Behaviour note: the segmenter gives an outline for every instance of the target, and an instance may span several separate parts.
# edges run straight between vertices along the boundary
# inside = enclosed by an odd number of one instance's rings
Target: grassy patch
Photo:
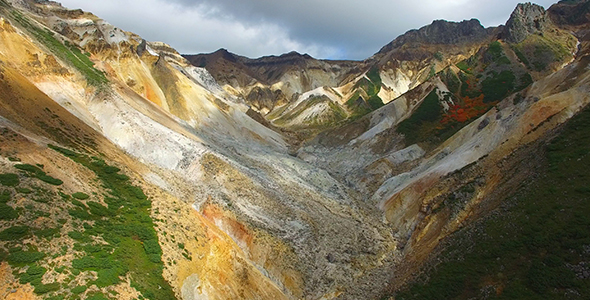
[[[13,18],[40,42],[48,48],[52,53],[78,70],[86,79],[89,84],[98,87],[104,86],[108,81],[104,73],[94,68],[94,63],[75,46],[68,43],[63,43],[54,37],[54,33],[44,28],[40,28],[32,23],[28,18],[14,9],[12,12]]]
[[[174,294],[170,286],[162,276],[163,264],[161,260],[162,251],[159,245],[153,222],[150,216],[151,203],[141,189],[130,184],[127,177],[118,176],[119,169],[108,165],[103,160],[51,145],[49,147],[63,154],[94,172],[104,187],[111,194],[105,198],[106,206],[94,201],[87,201],[88,208],[79,206],[69,211],[70,215],[81,220],[94,220],[94,226],[85,226],[85,232],[68,233],[79,241],[79,248],[84,249],[86,255],[73,261],[73,267],[77,270],[84,271],[89,270],[98,272],[98,279],[93,283],[100,287],[109,286],[120,282],[120,277],[130,275],[135,287],[148,299],[174,299]],[[88,240],[92,236],[102,237],[107,244],[99,247]]]
[[[14,165],[14,167],[20,170],[27,172],[27,174],[47,183],[58,186],[64,183],[63,182],[63,181],[59,179],[52,177],[48,175],[38,167],[28,164],[16,164],[18,165]]]

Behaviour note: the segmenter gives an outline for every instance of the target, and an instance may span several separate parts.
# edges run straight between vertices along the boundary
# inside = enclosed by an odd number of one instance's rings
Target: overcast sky
[[[57,0],[70,9],[81,8],[94,14],[122,29],[136,33],[150,41],[161,41],[169,44],[183,54],[203,53],[212,52],[220,48],[225,48],[234,53],[254,58],[266,55],[277,55],[292,51],[309,54],[317,58],[336,59],[365,59],[375,53],[383,46],[404,32],[429,24],[436,19],[459,21],[477,17],[485,27],[504,24],[519,1],[515,0],[366,0],[362,1],[342,0],[134,0]],[[547,8],[557,0],[538,0],[534,2]]]

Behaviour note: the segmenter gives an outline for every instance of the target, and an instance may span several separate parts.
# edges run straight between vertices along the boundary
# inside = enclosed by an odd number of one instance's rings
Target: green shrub
[[[19,184],[20,182],[17,174],[9,173],[5,173],[7,174],[0,174],[0,184],[4,186],[14,187],[15,186]]]
[[[9,191],[5,190],[0,193],[0,203],[7,203],[11,198],[11,193]]]
[[[77,219],[82,220],[92,220],[92,218],[90,214],[85,210],[81,209],[70,209],[72,210],[68,210],[69,215]]]
[[[108,166],[108,165],[104,167],[103,170],[106,174],[111,174],[119,172],[120,170],[119,168],[112,166]]]
[[[47,271],[47,269],[43,267],[37,266],[32,266],[27,269],[26,273],[32,276],[43,276]]]
[[[60,185],[64,183],[60,179],[54,178],[48,175],[40,169],[38,167],[28,164],[16,164],[18,165],[14,165],[14,167],[20,170],[26,171],[27,172],[38,179],[50,184],[55,185]]]
[[[80,294],[86,291],[88,287],[86,286],[78,286],[72,289],[71,290],[72,293],[76,295]]]
[[[60,288],[60,284],[56,282],[53,283],[36,285],[34,291],[37,294],[42,295],[40,294],[45,294],[50,292],[59,290]]]
[[[69,233],[68,231],[68,236],[73,239],[78,241],[85,242],[92,242],[92,240],[90,237],[83,233],[78,231],[70,231]]]
[[[59,234],[60,230],[59,228],[49,228],[47,229],[36,230],[32,233],[36,236],[40,238],[51,238]]]
[[[29,194],[33,192],[31,189],[25,188],[17,188],[17,190],[16,188],[17,192],[24,194]]]
[[[84,209],[86,209],[86,205],[80,201],[76,200],[77,199],[72,199],[71,202],[73,204],[76,206],[80,207]]]
[[[1,203],[0,201],[0,219],[3,220],[12,220],[18,218],[18,212],[10,206],[4,203]]]
[[[151,299],[174,299],[174,294],[170,286],[162,276],[163,264],[161,260],[161,250],[150,214],[151,203],[141,188],[129,184],[126,175],[118,174],[119,168],[108,166],[102,159],[77,153],[68,157],[95,172],[103,187],[110,192],[110,196],[105,197],[106,206],[94,201],[87,201],[88,211],[78,208],[69,210],[70,215],[82,220],[94,220],[93,226],[84,225],[85,230],[84,235],[101,237],[108,245],[93,245],[89,242],[80,241],[73,247],[78,251],[84,251],[86,256],[72,260],[72,268],[78,271],[96,271],[99,276],[94,284],[98,286],[109,286],[120,281],[119,277],[129,275],[133,278],[142,278],[133,282],[134,287],[145,296]],[[57,152],[63,152],[62,148],[51,146]]]
[[[81,192],[77,192],[73,194],[72,193],[72,197],[73,197],[80,200],[84,200],[89,198],[89,195],[86,194]]]
[[[105,297],[103,293],[99,292],[89,295],[89,297],[85,299],[88,300],[109,300],[109,298]]]
[[[26,264],[33,263],[42,259],[45,257],[45,253],[34,251],[18,251],[16,252],[11,252],[8,256],[8,262],[12,264]]]
[[[27,226],[14,226],[0,232],[0,240],[5,241],[16,241],[21,239],[29,235],[30,233],[30,228]]]
[[[52,177],[48,175],[38,175],[37,178],[49,184],[58,186],[64,183],[63,182],[63,181],[59,179]]]
[[[38,173],[44,173],[42,170],[35,166],[28,164],[18,164],[14,165],[14,167],[20,170],[37,174]]]

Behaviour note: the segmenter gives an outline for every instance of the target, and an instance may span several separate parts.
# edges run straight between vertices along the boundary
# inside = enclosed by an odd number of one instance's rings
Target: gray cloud
[[[417,0],[413,1],[385,0],[347,1],[339,0],[303,0],[295,1],[273,0],[171,0],[127,0],[123,1],[109,0],[94,1],[76,0],[62,0],[64,7],[81,8],[91,12],[125,30],[132,31],[149,40],[156,40],[168,43],[183,53],[210,52],[222,47],[238,54],[253,57],[265,55],[276,55],[293,50],[321,58],[363,59],[369,57],[394,38],[408,30],[426,25],[437,19],[460,21],[465,19],[478,18],[484,26],[496,26],[505,22],[519,0]],[[556,0],[540,0],[536,3],[547,7]]]

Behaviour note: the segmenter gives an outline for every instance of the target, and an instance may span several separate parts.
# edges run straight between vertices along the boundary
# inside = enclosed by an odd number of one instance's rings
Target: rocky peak
[[[590,22],[590,1],[586,0],[569,0],[567,1],[561,1],[558,3],[551,6],[548,10],[548,12],[553,22],[558,25],[573,25],[577,26],[586,24],[586,23]]]
[[[506,24],[503,34],[505,40],[512,43],[519,43],[525,40],[530,35],[542,32],[546,29],[550,21],[545,10],[542,6],[528,2],[529,3],[524,3],[518,4],[516,8],[512,13],[510,18]]]
[[[412,43],[437,44],[457,44],[478,41],[487,37],[489,33],[489,29],[484,28],[478,19],[472,19],[459,22],[454,22],[443,20],[435,20],[429,25],[423,27],[417,30],[411,30],[400,36],[390,43],[382,48],[378,53],[384,53],[400,47],[405,44]]]

